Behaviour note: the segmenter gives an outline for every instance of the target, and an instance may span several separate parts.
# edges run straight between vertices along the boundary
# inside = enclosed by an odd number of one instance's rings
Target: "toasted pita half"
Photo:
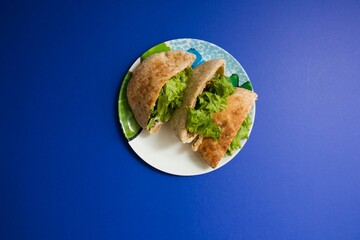
[[[143,129],[147,129],[147,125],[150,118],[151,110],[155,105],[160,92],[165,83],[172,77],[192,65],[196,57],[196,55],[183,51],[170,50],[172,51],[163,52],[154,54],[146,58],[135,70],[132,77],[129,81],[127,88],[127,98],[132,111],[138,123]],[[152,133],[158,132],[162,123],[158,123],[149,131]]]
[[[190,78],[188,81],[188,85],[186,90],[184,96],[183,102],[181,107],[175,111],[170,121],[171,127],[177,137],[184,143],[190,143],[196,138],[198,134],[187,132],[186,125],[188,113],[188,108],[194,108],[198,97],[204,90],[208,82],[218,74],[224,75],[225,69],[225,61],[222,59],[213,59],[215,60],[210,60],[198,66],[194,69]]]
[[[242,124],[254,103],[257,98],[257,94],[251,91],[241,88],[236,88],[234,93],[228,97],[228,106],[226,109],[216,113],[213,113],[213,119],[221,129],[221,134],[219,139],[217,140],[208,137],[201,139],[202,141],[195,143],[198,145],[197,150],[200,155],[212,168],[216,168],[218,164],[226,152],[235,136],[239,130]]]

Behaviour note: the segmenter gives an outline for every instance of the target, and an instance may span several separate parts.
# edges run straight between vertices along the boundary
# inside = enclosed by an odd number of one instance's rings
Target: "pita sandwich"
[[[185,93],[182,106],[174,112],[173,117],[170,121],[171,126],[177,137],[184,143],[191,143],[192,150],[198,152],[201,157],[211,168],[216,168],[222,158],[229,149],[235,137],[238,133],[252,106],[257,98],[257,94],[249,90],[240,88],[234,88],[224,75],[225,69],[225,61],[221,59],[216,59],[205,62],[194,69],[188,83],[188,87]]]
[[[257,94],[253,92],[246,89],[240,88],[236,88],[234,93],[228,97],[228,107],[220,112],[214,113],[212,117],[221,130],[221,134],[218,140],[208,137],[203,138],[194,149],[198,152],[203,159],[213,168],[216,168],[218,164],[229,148],[230,145],[254,103],[257,98]]]
[[[224,75],[225,71],[225,61],[222,59],[213,59],[215,60],[210,60],[194,68],[193,72],[189,80],[187,89],[184,96],[183,102],[181,107],[174,112],[173,117],[170,121],[171,127],[175,134],[180,140],[183,143],[190,143],[196,138],[198,134],[194,133],[190,133],[186,128],[187,119],[188,115],[188,108],[194,108],[196,104],[197,98],[203,91],[207,85],[216,74]]]
[[[164,122],[168,121],[175,109],[181,105],[184,89],[185,91],[187,79],[191,72],[191,66],[196,57],[195,55],[184,51],[180,51],[170,50],[170,51],[153,54],[145,59],[135,70],[132,77],[129,81],[127,88],[127,98],[132,111],[137,121],[142,128],[147,130],[151,133],[157,133]],[[167,85],[168,81],[172,84]],[[159,101],[160,96],[163,100]]]

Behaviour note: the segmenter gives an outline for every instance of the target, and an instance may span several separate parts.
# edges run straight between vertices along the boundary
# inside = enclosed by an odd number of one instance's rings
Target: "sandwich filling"
[[[227,108],[227,97],[234,93],[235,89],[226,76],[221,75],[217,75],[209,82],[202,93],[197,98],[195,107],[189,109],[186,126],[188,132],[198,134],[202,137],[210,137],[217,141],[221,134],[221,129],[215,122],[212,117],[212,113],[218,112]],[[250,115],[248,115],[242,124],[241,128],[240,128],[227,151],[227,155],[232,155],[233,151],[241,148],[241,140],[248,138],[250,128],[252,123],[250,119]]]
[[[249,137],[250,128],[252,124],[252,122],[250,118],[250,114],[248,114],[242,124],[239,130],[234,138],[231,143],[226,153],[227,153],[228,156],[231,156],[233,153],[235,151],[242,148],[241,141],[241,140],[248,139]]]
[[[192,71],[193,70],[189,67],[179,73],[168,80],[161,90],[158,98],[155,105],[151,110],[151,113],[149,121],[147,125],[147,129],[149,130],[154,127],[157,123],[166,122],[170,119],[174,111],[181,106],[183,97],[187,84],[188,79]]]
[[[221,111],[227,107],[227,97],[234,93],[234,88],[226,76],[218,75],[212,79],[201,94],[197,98],[196,104],[194,108],[189,108],[189,115],[188,113],[186,128],[191,133],[196,133],[203,137],[210,137],[216,140],[219,139],[221,132],[220,128],[215,122],[212,118],[213,113]]]

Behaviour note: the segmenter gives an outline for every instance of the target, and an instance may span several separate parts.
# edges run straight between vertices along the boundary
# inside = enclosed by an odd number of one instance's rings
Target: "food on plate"
[[[170,50],[165,52],[157,53],[150,56],[143,60],[140,65],[136,68],[127,86],[127,98],[131,109],[139,125],[151,133],[157,133],[163,123],[169,121],[173,113],[182,103],[183,95],[187,85],[187,81],[192,71],[191,66],[197,56],[193,54],[183,51]]]
[[[230,154],[241,147],[240,141],[245,138],[248,138],[249,130],[251,123],[250,118],[248,114],[257,97],[257,96],[254,92],[241,88],[236,88],[234,94],[230,95],[228,98],[227,108],[219,112],[215,112],[212,117],[212,118],[221,129],[221,133],[219,138],[215,139],[211,137],[204,137],[199,141],[197,149],[196,149],[200,155],[212,168],[216,168],[221,159],[226,153]]]
[[[195,132],[190,132],[187,128],[187,121],[190,109],[194,109],[197,102],[197,98],[202,94],[205,88],[214,76],[219,75],[219,76],[224,75],[225,69],[225,61],[221,59],[216,59],[214,60],[210,60],[194,68],[193,72],[188,82],[188,86],[187,90],[184,95],[182,106],[174,112],[172,120],[170,121],[171,127],[181,142],[186,143],[191,143],[196,137],[199,134]],[[207,125],[202,125],[204,131],[208,131],[209,135],[213,125],[210,123]]]
[[[225,75],[225,61],[221,59],[215,59],[206,62],[195,68],[189,80],[188,84],[181,107],[176,110],[170,122],[172,128],[178,138],[184,143],[191,143],[193,151],[197,151],[204,160],[214,169],[225,154],[231,155],[233,152],[241,147],[241,140],[247,138],[252,123],[248,114],[255,101],[257,98],[257,94],[249,90],[234,87]]]

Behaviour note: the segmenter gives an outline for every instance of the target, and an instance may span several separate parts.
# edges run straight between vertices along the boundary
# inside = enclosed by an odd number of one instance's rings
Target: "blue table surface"
[[[168,1],[50,1],[0,1],[0,239],[295,239],[360,239],[360,64],[360,2],[356,1],[186,1],[175,3]],[[193,177],[177,177],[157,171],[142,161],[127,144],[118,121],[117,110],[118,93],[125,73],[136,58],[149,48],[163,41],[186,37],[202,39],[216,44],[230,52],[245,68],[258,94],[256,122],[250,139],[239,155],[227,165],[212,173]]]

